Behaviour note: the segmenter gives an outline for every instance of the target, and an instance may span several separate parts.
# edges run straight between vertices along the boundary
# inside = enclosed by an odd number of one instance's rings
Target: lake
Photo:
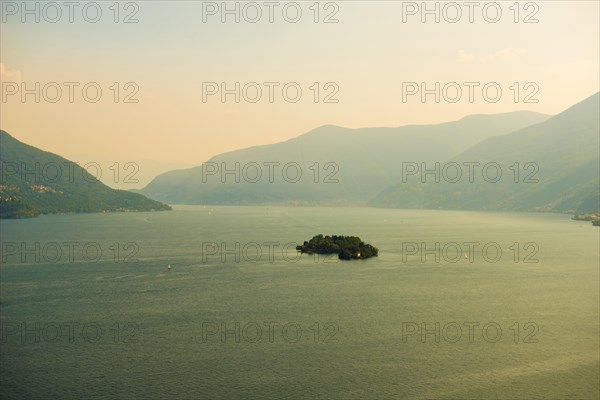
[[[2,263],[0,274],[1,369],[0,390],[3,399],[72,398],[182,399],[189,398],[284,398],[597,399],[599,391],[599,230],[588,222],[572,221],[565,214],[495,213],[355,208],[175,206],[173,212],[53,215],[27,220],[1,221]],[[345,262],[329,257],[297,254],[294,246],[319,234],[354,235],[379,248],[379,257]]]

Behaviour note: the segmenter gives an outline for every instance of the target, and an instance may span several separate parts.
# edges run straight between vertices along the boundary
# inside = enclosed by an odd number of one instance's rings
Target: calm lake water
[[[565,215],[398,210],[359,208],[178,207],[173,212],[42,216],[32,220],[5,220],[1,221],[2,257],[0,292],[2,329],[0,393],[2,398],[125,398],[129,399],[200,398],[306,398],[591,399],[599,397],[599,229],[586,222],[572,221]],[[298,258],[294,246],[319,233],[359,236],[381,250],[378,258],[347,262],[304,255]]]

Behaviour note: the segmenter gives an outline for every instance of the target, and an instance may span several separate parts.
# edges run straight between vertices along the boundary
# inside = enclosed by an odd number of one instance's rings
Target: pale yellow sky
[[[316,16],[314,2],[276,2],[272,24],[263,2],[227,2],[229,8],[239,7],[239,24],[230,13],[222,23],[221,2],[165,2],[155,1],[121,2],[117,16],[111,2],[99,2],[101,14],[93,24],[96,10],[85,2],[74,10],[70,24],[68,9],[55,10],[38,3],[39,9],[22,16],[21,2],[2,2],[0,69],[2,83],[1,128],[27,143],[81,162],[137,161],[144,167],[140,174],[145,181],[157,173],[177,166],[196,165],[216,154],[240,148],[285,140],[327,123],[349,127],[394,126],[416,123],[438,123],[477,113],[496,113],[524,109],[555,114],[599,90],[599,9],[597,1],[552,1],[526,2],[477,2],[469,23],[469,9],[460,2],[426,2],[431,10],[438,6],[440,22],[434,20],[436,14],[422,14],[421,2],[365,1],[320,2]],[[203,89],[215,89],[208,81],[232,89],[240,81],[240,103],[234,102],[234,94],[227,95],[223,104],[219,93],[203,100]],[[431,93],[423,103],[418,93],[403,100],[403,90],[418,88],[422,82],[432,90],[439,81],[441,98],[438,104]],[[39,81],[39,104],[34,93],[21,97],[23,85],[34,92]],[[303,91],[299,101],[291,103],[297,86]],[[463,82],[474,82],[473,102],[469,101],[469,86]],[[257,85],[263,92],[256,104],[248,101],[255,97]],[[503,90],[498,102],[491,102],[497,87]],[[96,103],[91,102],[98,86],[103,94]],[[273,82],[273,102],[269,102],[269,86],[263,82]],[[288,83],[289,101],[285,99],[281,88]],[[302,14],[298,22],[291,23],[298,8]],[[248,22],[258,16],[256,4],[263,15],[256,23]],[[459,86],[463,96],[451,103]],[[480,89],[487,84],[488,101]],[[73,87],[73,102],[69,102],[69,87]],[[128,95],[138,103],[123,102]],[[123,23],[127,16],[139,22]],[[315,104],[316,83],[320,90]],[[326,17],[337,22],[324,24]],[[85,84],[88,98],[81,92]],[[63,92],[58,99],[56,87]]]

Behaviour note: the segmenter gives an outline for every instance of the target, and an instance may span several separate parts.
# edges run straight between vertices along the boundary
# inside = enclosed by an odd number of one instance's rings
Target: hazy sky
[[[27,3],[33,13],[22,15],[22,2],[2,1],[1,49],[2,93],[1,127],[20,140],[75,160],[154,160],[168,165],[147,164],[147,174],[177,166],[198,164],[221,152],[289,139],[325,123],[349,127],[396,126],[414,123],[438,123],[477,113],[494,113],[525,109],[555,114],[599,90],[599,1],[553,1],[505,2],[427,2],[428,9],[439,8],[439,23],[433,14],[422,14],[422,2],[364,1],[308,2],[227,2],[228,9],[239,8],[240,23],[235,23],[235,14],[222,15],[223,2],[167,1],[112,2],[78,3],[70,23],[69,9],[59,0],[59,8],[36,2]],[[416,88],[407,82],[425,83],[432,90],[440,82],[440,103],[430,93],[423,103],[419,94],[402,99],[407,90]],[[208,96],[206,89],[218,89],[223,81],[230,90],[240,81],[240,103],[230,93],[222,103],[220,94]],[[22,84],[33,92],[38,81],[40,100],[37,104],[34,93],[21,97]],[[497,86],[503,91],[498,103],[491,103]],[[471,103],[466,82],[474,82],[474,97]],[[103,91],[99,101],[92,103],[97,86]],[[297,102],[292,103],[297,86],[303,91]],[[252,104],[258,86],[262,91],[261,99]],[[483,97],[482,87],[489,82],[487,99]],[[139,22],[123,23],[127,15]],[[127,95],[138,103],[123,102]],[[73,102],[69,102],[69,86],[73,91]],[[287,84],[287,101],[281,89]],[[338,103],[324,102],[328,95]],[[527,96],[538,103],[524,103]],[[303,13],[293,24],[298,9]],[[273,91],[273,103],[269,101],[270,87]],[[323,23],[326,17],[337,22]],[[88,98],[81,91],[85,84]],[[458,99],[456,87],[463,91]],[[97,7],[103,13],[96,18]],[[63,92],[58,98],[57,85]]]

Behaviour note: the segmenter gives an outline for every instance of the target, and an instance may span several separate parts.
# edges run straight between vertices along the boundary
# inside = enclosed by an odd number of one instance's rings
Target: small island
[[[340,259],[344,260],[361,259],[378,256],[378,249],[370,244],[365,244],[359,237],[353,236],[340,236],[336,235],[330,236],[324,236],[321,234],[314,236],[309,242],[305,241],[303,245],[295,247],[302,253],[315,254],[330,254],[337,253]]]

